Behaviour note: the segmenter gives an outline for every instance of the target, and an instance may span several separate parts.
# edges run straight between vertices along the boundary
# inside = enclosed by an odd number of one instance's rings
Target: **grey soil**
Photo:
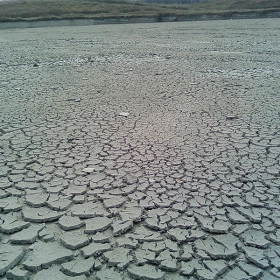
[[[201,280],[280,279],[280,183],[279,164],[280,142],[280,94],[280,19],[275,19],[248,20],[70,27],[0,30],[0,279],[52,279],[91,279],[112,280],[144,279]]]

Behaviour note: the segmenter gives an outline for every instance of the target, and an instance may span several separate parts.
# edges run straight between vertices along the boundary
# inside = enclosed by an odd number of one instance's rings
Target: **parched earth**
[[[248,20],[121,25],[0,30],[0,275],[0,279],[43,280],[49,279],[152,280],[215,280],[280,279],[280,130],[280,19]]]

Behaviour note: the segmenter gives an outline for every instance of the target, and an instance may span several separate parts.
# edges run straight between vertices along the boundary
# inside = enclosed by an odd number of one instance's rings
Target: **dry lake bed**
[[[280,19],[247,20],[92,26],[0,30],[0,279],[41,280],[52,279],[149,280],[215,280],[280,279],[280,43]]]

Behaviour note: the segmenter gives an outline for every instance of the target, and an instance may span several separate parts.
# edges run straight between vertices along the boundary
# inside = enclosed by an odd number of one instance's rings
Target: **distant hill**
[[[42,20],[65,19],[126,19],[138,17],[154,17],[159,21],[165,17],[175,21],[177,20],[196,19],[200,16],[205,15],[216,15],[221,18],[228,17],[236,13],[256,13],[265,16],[269,12],[280,12],[280,0],[131,0],[133,1],[125,0],[19,0],[17,1],[0,1],[0,22],[21,21],[35,21]]]
[[[203,3],[212,1],[214,0],[141,0],[141,2],[146,3],[152,3],[169,4],[190,4]]]
[[[140,2],[147,3],[151,3],[172,4],[191,4],[206,3],[213,4],[213,6],[221,5],[224,7],[240,9],[243,8],[267,8],[280,7],[280,0],[140,0]]]

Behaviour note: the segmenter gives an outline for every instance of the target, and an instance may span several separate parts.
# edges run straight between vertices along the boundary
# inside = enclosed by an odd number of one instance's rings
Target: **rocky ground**
[[[174,280],[221,279],[227,280],[256,279],[270,280],[280,279],[280,180],[279,167],[280,137],[279,126],[280,76],[279,19],[172,23],[4,30],[0,31],[0,211],[0,279],[64,280],[73,279],[127,280],[132,279]]]

